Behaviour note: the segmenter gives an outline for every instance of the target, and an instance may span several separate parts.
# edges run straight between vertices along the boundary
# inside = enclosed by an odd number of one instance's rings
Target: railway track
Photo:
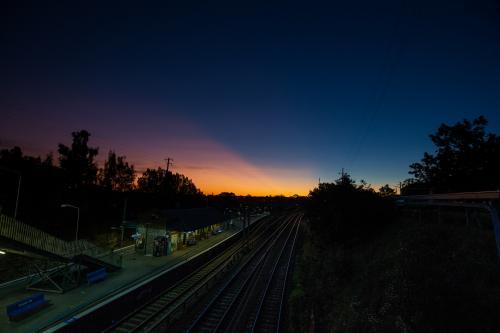
[[[268,282],[265,289],[264,294],[259,304],[256,315],[248,330],[251,332],[280,332],[282,316],[285,298],[288,276],[294,253],[297,237],[300,227],[300,220],[294,232],[292,241],[287,243],[287,248],[283,251],[272,272],[271,277]]]
[[[279,217],[267,223],[261,223],[255,229],[251,231],[246,241],[239,242],[234,245],[210,261],[199,269],[192,273],[164,292],[152,300],[110,327],[103,332],[130,332],[153,331],[160,323],[168,324],[178,316],[185,311],[185,309],[211,287],[220,276],[230,269],[236,260],[243,255],[245,249],[253,247],[257,241],[262,240],[263,236],[272,225],[279,224],[284,217]]]
[[[253,254],[227,281],[195,317],[187,332],[231,332],[254,331],[258,326],[272,332],[272,327],[279,330],[279,323],[288,269],[293,250],[298,229],[302,216],[299,214],[295,214],[282,224],[267,244],[263,244],[260,249]]]

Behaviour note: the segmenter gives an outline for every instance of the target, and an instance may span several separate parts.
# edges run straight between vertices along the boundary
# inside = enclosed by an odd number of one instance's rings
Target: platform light
[[[0,255],[4,255],[7,253],[1,250],[0,251]]]

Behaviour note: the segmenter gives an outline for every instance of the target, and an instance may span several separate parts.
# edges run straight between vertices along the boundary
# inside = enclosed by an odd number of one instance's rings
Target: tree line
[[[70,145],[58,144],[56,162],[52,153],[44,157],[25,156],[20,147],[0,150],[0,213],[14,215],[17,198],[17,191],[19,186],[19,205],[18,218],[33,223],[42,228],[61,225],[61,231],[65,220],[70,219],[71,212],[64,212],[59,205],[63,203],[70,203],[80,207],[83,225],[96,226],[107,227],[111,224],[116,224],[124,218],[131,219],[142,210],[146,210],[152,207],[165,208],[195,207],[204,204],[202,194],[191,179],[179,173],[174,173],[161,168],[149,168],[139,174],[133,164],[129,163],[125,155],[120,155],[110,150],[102,166],[97,163],[99,148],[90,144],[91,134],[85,130],[72,132],[72,141]]]

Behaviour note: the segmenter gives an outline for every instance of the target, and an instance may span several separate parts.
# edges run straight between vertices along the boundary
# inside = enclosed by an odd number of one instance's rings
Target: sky
[[[70,144],[72,131],[87,129],[91,134],[90,144],[99,147],[101,162],[110,148],[123,155],[141,171],[148,167],[165,167],[165,157],[174,158],[173,171],[185,174],[205,193],[233,192],[244,195],[306,194],[319,182],[336,180],[342,167],[357,180],[363,179],[375,187],[387,183],[393,186],[408,177],[408,166],[433,150],[429,137],[441,123],[453,123],[483,115],[490,121],[489,130],[500,134],[500,4],[494,0],[423,1],[285,1],[226,1],[101,2],[99,6],[90,2],[18,1],[2,4],[0,22],[0,149],[19,145],[27,154],[44,155],[50,151],[57,155],[57,143]]]

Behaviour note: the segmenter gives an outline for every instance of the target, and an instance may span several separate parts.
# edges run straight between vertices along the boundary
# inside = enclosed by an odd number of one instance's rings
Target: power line
[[[408,5],[405,1],[398,10],[400,10],[400,14],[394,23],[393,30],[393,35],[390,42],[387,46],[384,61],[381,69],[380,76],[381,83],[375,94],[375,100],[368,116],[366,125],[360,134],[357,146],[353,149],[353,154],[350,159],[349,163],[349,167],[353,167],[368,136],[370,131],[374,125],[374,121],[382,108],[384,100],[393,81],[393,77],[398,65],[401,60],[406,42],[405,37],[401,30],[404,23],[400,17],[404,17],[404,13],[408,11]]]

